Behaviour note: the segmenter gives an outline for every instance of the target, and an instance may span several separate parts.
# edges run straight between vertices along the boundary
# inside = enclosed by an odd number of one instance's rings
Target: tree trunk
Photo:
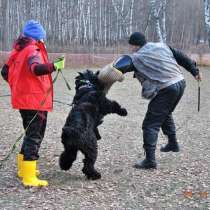
[[[157,38],[159,42],[163,42],[163,37],[160,25],[160,18],[161,6],[157,0],[151,0],[149,1],[150,3],[151,11],[151,15],[155,25],[156,35],[157,33]]]
[[[208,36],[208,42],[210,48],[210,4],[208,0],[204,0],[204,11],[205,23]]]

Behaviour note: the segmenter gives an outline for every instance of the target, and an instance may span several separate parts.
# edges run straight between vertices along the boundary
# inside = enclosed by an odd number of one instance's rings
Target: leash
[[[53,100],[53,102],[59,103],[65,105],[72,106],[72,104],[66,103],[59,100],[55,100],[57,99]]]
[[[63,79],[64,79],[66,86],[68,90],[71,90],[71,88],[67,80],[64,76],[63,72],[61,71],[60,71]]]
[[[55,99],[52,101],[58,103],[65,105],[71,106],[73,105],[68,103]],[[0,95],[0,99],[2,97],[8,97],[12,95],[8,94],[6,95]]]
[[[6,94],[4,95],[0,95],[0,97],[7,97],[12,96],[10,94]]]

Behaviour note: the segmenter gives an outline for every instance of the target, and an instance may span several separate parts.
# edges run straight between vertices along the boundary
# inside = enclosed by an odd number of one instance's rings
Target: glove
[[[122,108],[120,109],[118,114],[121,116],[127,116],[127,114],[128,114],[126,109],[124,108]]]
[[[65,65],[65,57],[59,57],[61,58],[57,58],[53,63],[54,66],[56,70],[60,71],[60,70],[64,69]]]
[[[199,71],[198,73],[195,77],[195,78],[198,82],[202,81],[202,75]]]

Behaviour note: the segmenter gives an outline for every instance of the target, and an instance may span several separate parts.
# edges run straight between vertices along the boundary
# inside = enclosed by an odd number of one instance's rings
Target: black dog
[[[102,118],[108,114],[115,113],[121,116],[127,116],[127,111],[119,105],[116,101],[112,101],[106,98],[103,92],[103,86],[97,78],[97,73],[87,70],[86,72],[80,73],[76,78],[75,85],[76,83],[76,94],[73,100],[73,107],[68,116],[65,124],[62,131],[62,142],[64,146],[64,150],[60,157],[59,163],[62,170],[67,170],[71,168],[72,164],[76,159],[77,153],[79,150],[83,153],[85,157],[83,161],[84,162],[84,166],[82,170],[88,179],[96,180],[101,178],[101,175],[94,167],[97,157],[97,139],[101,138],[97,128],[98,125],[102,123]]]

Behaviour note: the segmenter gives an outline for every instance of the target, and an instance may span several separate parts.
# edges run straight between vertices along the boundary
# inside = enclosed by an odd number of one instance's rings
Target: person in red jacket
[[[24,186],[47,186],[48,182],[44,180],[40,180],[37,176],[39,172],[36,168],[38,158],[39,158],[38,152],[42,141],[43,140],[47,121],[47,113],[53,109],[53,86],[51,73],[57,70],[64,68],[64,57],[53,63],[49,63],[47,52],[43,41],[46,36],[46,32],[40,23],[34,20],[30,20],[24,25],[23,32],[15,42],[11,53],[6,64],[3,67],[1,73],[3,77],[9,84],[11,91],[11,104],[14,109],[18,109],[21,115],[24,129],[26,130],[21,150],[17,157],[18,175],[22,180]]]

